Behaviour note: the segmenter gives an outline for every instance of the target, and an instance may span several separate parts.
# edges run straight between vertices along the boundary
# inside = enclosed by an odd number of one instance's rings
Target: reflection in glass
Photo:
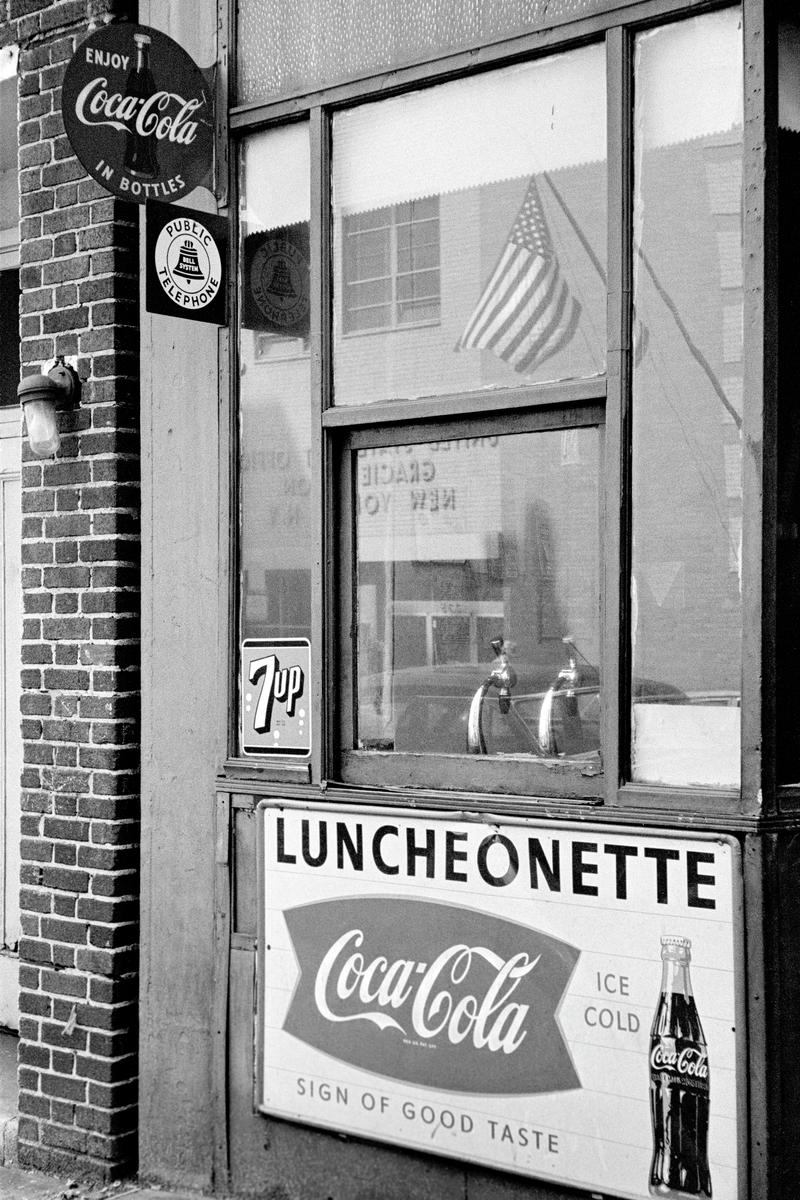
[[[632,705],[632,779],[673,785],[738,786],[740,748],[742,455],[742,47],[740,11],[737,7],[665,26],[637,37],[635,89],[635,152],[632,619],[634,676],[664,679],[685,693],[685,704]]]
[[[240,371],[240,632],[242,637],[310,637],[310,585],[311,549],[310,506],[310,414],[308,221],[309,217],[309,154],[307,125],[297,125],[257,135],[243,145],[241,204],[240,302],[242,317],[239,345]]]
[[[606,234],[605,58],[601,44],[336,113],[333,150],[334,336],[335,403],[353,404],[598,375],[605,370]]]
[[[476,753],[599,758],[599,429],[589,427],[362,449],[355,457],[357,520],[357,748],[452,754]],[[476,691],[507,663],[515,680],[504,692],[499,679],[485,689],[474,746],[469,745],[470,708]]]

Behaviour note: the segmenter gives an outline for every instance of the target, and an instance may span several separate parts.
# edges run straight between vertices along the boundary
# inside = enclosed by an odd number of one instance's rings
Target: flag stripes
[[[535,179],[531,179],[521,207],[498,261],[456,346],[458,350],[473,348],[491,350],[520,373],[530,373],[570,341],[580,320],[581,306],[562,279],[559,264],[546,223]]]

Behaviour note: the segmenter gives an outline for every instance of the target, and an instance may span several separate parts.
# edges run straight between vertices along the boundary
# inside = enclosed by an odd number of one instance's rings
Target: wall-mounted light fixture
[[[60,444],[60,437],[58,428],[57,411],[76,406],[79,400],[80,381],[76,371],[60,357],[47,374],[35,374],[25,377],[18,386],[18,397],[24,414],[30,448],[34,455],[43,458],[55,456]]]

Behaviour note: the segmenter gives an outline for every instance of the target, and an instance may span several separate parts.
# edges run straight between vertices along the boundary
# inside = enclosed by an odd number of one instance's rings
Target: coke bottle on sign
[[[125,169],[133,174],[153,178],[158,174],[158,169],[154,137],[138,132],[135,117],[128,131],[124,163]],[[149,56],[151,41],[149,36],[137,33],[133,35],[137,51],[136,65],[129,73],[126,84],[126,95],[141,101],[137,108],[137,117],[143,103],[156,92],[155,81],[149,65]]]
[[[650,1055],[650,1098],[653,1139],[653,1153],[648,1190],[652,1196],[682,1199],[688,1197],[710,1198],[712,1194],[707,1151],[709,1116],[709,1074],[706,1042],[698,1015],[690,981],[691,941],[683,937],[668,936],[661,939],[662,973],[661,993],[651,1030]]]

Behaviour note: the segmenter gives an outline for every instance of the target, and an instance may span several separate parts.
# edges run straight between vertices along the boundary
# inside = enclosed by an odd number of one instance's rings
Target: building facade
[[[4,638],[4,905],[0,1019],[20,1033],[19,1161],[105,1180],[134,1172],[163,1184],[237,1195],[384,1197],[641,1196],[794,1197],[800,1173],[792,1122],[798,1028],[795,850],[798,802],[795,425],[791,395],[795,175],[800,124],[800,33],[792,5],[666,0],[460,5],[188,0],[4,0],[0,8],[0,318],[6,350],[0,417]],[[208,86],[198,119],[215,151],[199,184],[169,205],[188,219],[159,260],[159,169],[183,140],[168,123],[155,136],[107,97],[182,105],[182,76],[159,73],[159,36],[187,51]],[[193,321],[154,304],[160,261],[189,295],[202,266],[204,216],[223,238],[225,317]],[[81,104],[96,138],[125,138],[133,196],[73,147],[64,79],[78,57],[99,72]],[[69,365],[81,392],[59,415],[60,444],[41,457],[17,404],[17,382]]]

